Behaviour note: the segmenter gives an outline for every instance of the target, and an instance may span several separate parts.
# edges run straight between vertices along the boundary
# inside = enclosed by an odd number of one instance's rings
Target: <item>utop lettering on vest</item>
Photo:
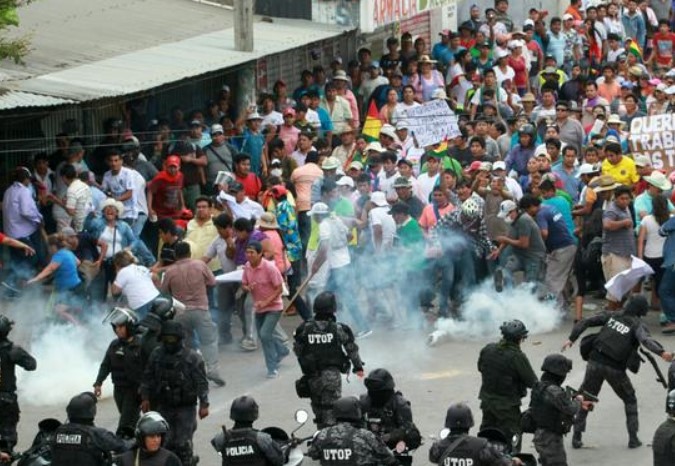
[[[630,327],[629,327],[624,324],[620,322],[615,320],[614,318],[610,318],[607,323],[606,325],[613,330],[614,330],[621,334],[626,334],[630,332]]]
[[[331,334],[309,334],[308,336],[308,340],[309,344],[327,344],[332,342],[335,335]]]
[[[323,456],[325,460],[349,460],[352,455],[352,449],[324,449],[323,452]]]
[[[664,114],[645,117],[634,118],[631,123],[629,138],[632,150],[633,157],[640,155],[645,155],[650,158],[653,168],[661,170],[675,167],[675,115],[671,114]]]
[[[242,445],[244,446],[227,447],[225,450],[226,456],[240,456],[251,455],[255,453],[253,447],[250,445]]]
[[[80,445],[83,437],[79,434],[65,434],[61,433],[56,435],[56,443],[61,444]]]
[[[474,462],[474,460],[470,458],[446,458],[444,461],[444,466],[473,466]]]

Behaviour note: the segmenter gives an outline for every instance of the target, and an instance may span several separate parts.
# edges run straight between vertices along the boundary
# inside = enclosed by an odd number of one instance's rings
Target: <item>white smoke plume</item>
[[[492,282],[488,281],[482,284],[471,293],[461,309],[461,319],[439,319],[436,323],[436,329],[429,335],[428,344],[434,346],[451,339],[466,340],[481,338],[494,338],[500,335],[499,328],[504,321],[517,319],[523,322],[531,334],[545,333],[554,330],[560,322],[562,315],[554,306],[554,302],[540,301],[531,291],[529,287],[525,286],[504,289],[501,293],[497,293],[492,286]]]

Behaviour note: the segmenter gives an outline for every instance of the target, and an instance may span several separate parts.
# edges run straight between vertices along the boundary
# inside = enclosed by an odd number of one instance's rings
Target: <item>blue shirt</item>
[[[248,154],[251,158],[251,171],[258,176],[262,176],[262,154],[265,141],[265,136],[260,133],[253,133],[247,128],[243,130],[241,152]]]
[[[548,232],[545,242],[548,252],[551,252],[575,244],[575,240],[569,231],[562,214],[556,208],[551,205],[542,204],[536,216],[536,222],[540,229]]]
[[[660,234],[667,237],[664,245],[663,256],[664,261],[662,267],[666,268],[675,266],[675,217],[672,217],[662,225],[659,231]]]
[[[56,291],[62,291],[69,290],[79,285],[81,281],[77,272],[77,259],[73,252],[67,249],[62,248],[53,255],[51,261],[60,265],[59,266],[54,273],[54,284]]]
[[[563,183],[563,188],[573,199],[575,203],[578,201],[581,187],[581,183],[580,179],[576,177],[577,172],[574,168],[570,174],[564,169],[562,164],[559,164],[551,170],[560,178]]]
[[[325,109],[321,107],[317,107],[315,110],[318,114],[321,126],[322,135],[323,134],[328,131],[333,131],[334,128],[333,123],[329,114]]]
[[[555,196],[549,199],[544,199],[542,203],[543,205],[552,206],[562,215],[570,235],[573,239],[575,245],[577,242],[576,238],[574,235],[575,226],[571,210],[571,206],[567,200],[560,196]]]
[[[548,36],[549,41],[546,50],[546,54],[552,54],[556,59],[557,64],[560,68],[564,63],[565,50],[566,42],[565,35],[562,31],[556,35],[549,31]]]
[[[635,227],[635,231],[639,233],[639,230],[642,218],[640,214],[642,212],[646,212],[646,215],[651,215],[653,211],[652,197],[647,190],[636,197],[634,201]],[[668,199],[668,208],[669,212],[673,212],[675,208]]]
[[[438,42],[433,46],[432,51],[432,59],[436,60],[444,67],[448,67],[452,62],[454,58],[453,54],[448,47],[450,45],[441,43],[443,42]]]

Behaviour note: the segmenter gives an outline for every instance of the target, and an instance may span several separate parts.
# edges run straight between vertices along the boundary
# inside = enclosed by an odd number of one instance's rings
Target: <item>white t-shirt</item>
[[[123,250],[122,243],[122,235],[116,227],[112,228],[108,226],[105,226],[98,239],[102,242],[107,243],[106,258],[112,258],[114,254]]]
[[[374,226],[380,225],[382,228],[382,242],[380,251],[385,251],[393,247],[393,242],[396,232],[396,225],[394,219],[389,213],[389,207],[374,207],[369,213],[369,222],[371,230],[371,234],[374,241]]]
[[[66,207],[75,210],[75,214],[72,219],[72,227],[78,232],[82,231],[84,224],[84,222],[88,214],[93,211],[93,206],[91,190],[87,184],[76,178],[68,187],[66,193]]]
[[[262,122],[261,124],[263,128],[270,125],[275,126],[279,126],[284,124],[283,117],[281,113],[276,111],[273,111],[268,114],[263,116]]]
[[[663,258],[663,251],[666,238],[658,234],[660,226],[659,226],[653,215],[647,215],[642,219],[641,226],[644,226],[646,230],[645,246],[643,256],[649,258]]]
[[[146,180],[139,172],[135,170],[131,170],[131,174],[133,182],[133,190],[135,201],[136,209],[138,213],[143,213],[148,216],[148,209],[146,193]]]
[[[420,199],[424,204],[428,204],[433,189],[436,184],[439,177],[439,174],[434,175],[433,177],[429,177],[428,173],[423,173],[418,176],[417,181],[418,182]]]
[[[326,261],[330,269],[343,267],[349,265],[351,261],[348,246],[345,235],[344,247],[334,247],[332,239],[334,235],[341,235],[340,230],[348,231],[345,225],[343,230],[337,222],[342,222],[337,218],[327,218],[319,223],[319,232],[320,244],[324,243],[328,245],[327,250],[327,257]]]
[[[123,202],[125,209],[122,218],[133,219],[137,218],[138,214],[136,207],[136,202],[135,198],[133,177],[132,170],[126,167],[122,167],[119,173],[115,175],[110,171],[105,172],[102,182],[102,188],[104,192],[111,191],[114,197],[119,197],[129,190],[132,191],[132,196]]]
[[[220,269],[225,273],[233,271],[236,269],[236,265],[232,259],[228,258],[226,254],[227,244],[225,240],[218,235],[208,247],[205,253],[205,257],[212,259],[217,258],[220,263]]]
[[[135,264],[131,264],[119,270],[116,276],[114,284],[121,289],[130,309],[135,310],[157,298],[160,294],[152,281],[150,270],[145,267]]]
[[[503,82],[507,79],[513,80],[515,76],[515,72],[512,67],[507,65],[505,71],[501,71],[500,67],[496,66],[492,69],[495,71],[496,78],[499,86],[501,86]]]

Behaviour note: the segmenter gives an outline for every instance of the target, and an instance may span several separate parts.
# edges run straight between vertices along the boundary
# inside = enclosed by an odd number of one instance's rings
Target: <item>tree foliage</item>
[[[34,0],[0,0],[0,60],[12,59],[17,64],[23,63],[23,58],[30,50],[30,39],[27,37],[8,37],[7,30],[10,28],[16,28],[19,24],[19,19],[17,11],[17,7],[24,6]]]

